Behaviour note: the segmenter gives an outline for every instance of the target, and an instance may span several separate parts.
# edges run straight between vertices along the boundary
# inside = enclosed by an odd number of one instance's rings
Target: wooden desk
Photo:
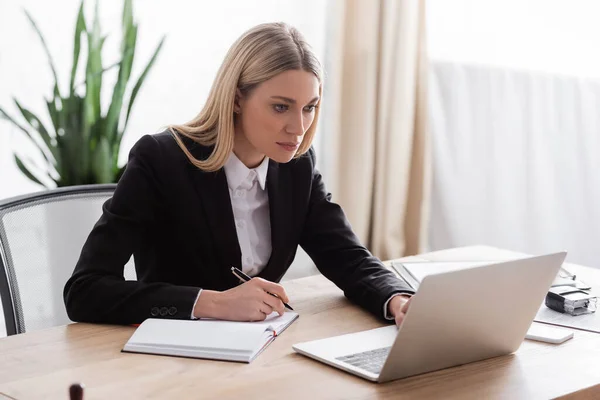
[[[228,398],[293,399],[340,398],[344,399],[385,398],[473,398],[546,399],[570,394],[567,398],[587,399],[600,398],[600,334],[577,331],[573,340],[558,346],[528,341],[514,354],[383,384],[372,383],[294,353],[291,347],[293,343],[379,327],[383,325],[372,316],[350,304],[336,287],[320,275],[286,282],[285,286],[300,317],[294,324],[251,364],[246,364],[124,353],[119,352],[135,329],[130,327],[83,324],[75,324],[0,339],[0,392],[18,399],[41,398],[68,398],[68,386],[76,381],[86,384],[85,399],[128,398]],[[488,247],[472,247],[428,254],[424,257],[438,260],[510,257],[510,253]],[[582,267],[577,274],[600,272]]]

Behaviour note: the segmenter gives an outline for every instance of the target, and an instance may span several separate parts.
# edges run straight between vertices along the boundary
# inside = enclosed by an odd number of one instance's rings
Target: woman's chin
[[[296,153],[296,151],[292,152],[284,151],[276,151],[278,152],[273,152],[273,154],[272,155],[268,155],[269,158],[279,163],[287,163],[293,159]]]

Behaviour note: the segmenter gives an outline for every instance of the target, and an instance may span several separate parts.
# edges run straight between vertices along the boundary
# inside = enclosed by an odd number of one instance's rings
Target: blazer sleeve
[[[139,140],[131,151],[126,169],[117,186],[112,198],[105,202],[102,215],[85,242],[79,260],[71,277],[66,283],[63,294],[68,316],[72,321],[85,322],[127,324],[140,323],[149,317],[161,317],[181,319],[189,319],[200,288],[180,286],[164,283],[147,283],[136,281],[126,281],[123,274],[125,265],[133,254],[139,247],[145,230],[151,226],[159,206],[160,196],[160,181],[157,169],[161,164],[161,147],[154,137],[147,135]]]
[[[308,154],[311,160],[313,172],[308,212],[301,237],[300,244],[315,263],[320,272],[340,288],[349,300],[363,307],[372,313],[384,319],[384,305],[391,296],[396,293],[415,293],[404,281],[398,278],[364,247],[354,233],[341,207],[337,204],[331,201],[331,194],[327,192],[321,175],[315,167],[315,153],[311,147]]]

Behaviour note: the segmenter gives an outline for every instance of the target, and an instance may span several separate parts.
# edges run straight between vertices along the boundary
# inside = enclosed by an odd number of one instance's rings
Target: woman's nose
[[[300,136],[304,134],[305,133],[303,115],[301,114],[299,115],[293,115],[288,122],[288,123],[286,127],[286,132],[296,135]]]

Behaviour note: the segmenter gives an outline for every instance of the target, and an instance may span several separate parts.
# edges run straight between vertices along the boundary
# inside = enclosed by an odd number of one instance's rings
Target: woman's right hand
[[[283,302],[289,302],[288,297],[284,289],[281,285],[259,278],[253,278],[253,279],[238,286],[222,292],[207,290],[203,290],[198,299],[193,312],[194,316],[198,318],[213,318],[225,320],[240,321],[262,321],[274,311],[281,315],[285,312]],[[276,294],[279,298],[275,297],[268,293]]]

